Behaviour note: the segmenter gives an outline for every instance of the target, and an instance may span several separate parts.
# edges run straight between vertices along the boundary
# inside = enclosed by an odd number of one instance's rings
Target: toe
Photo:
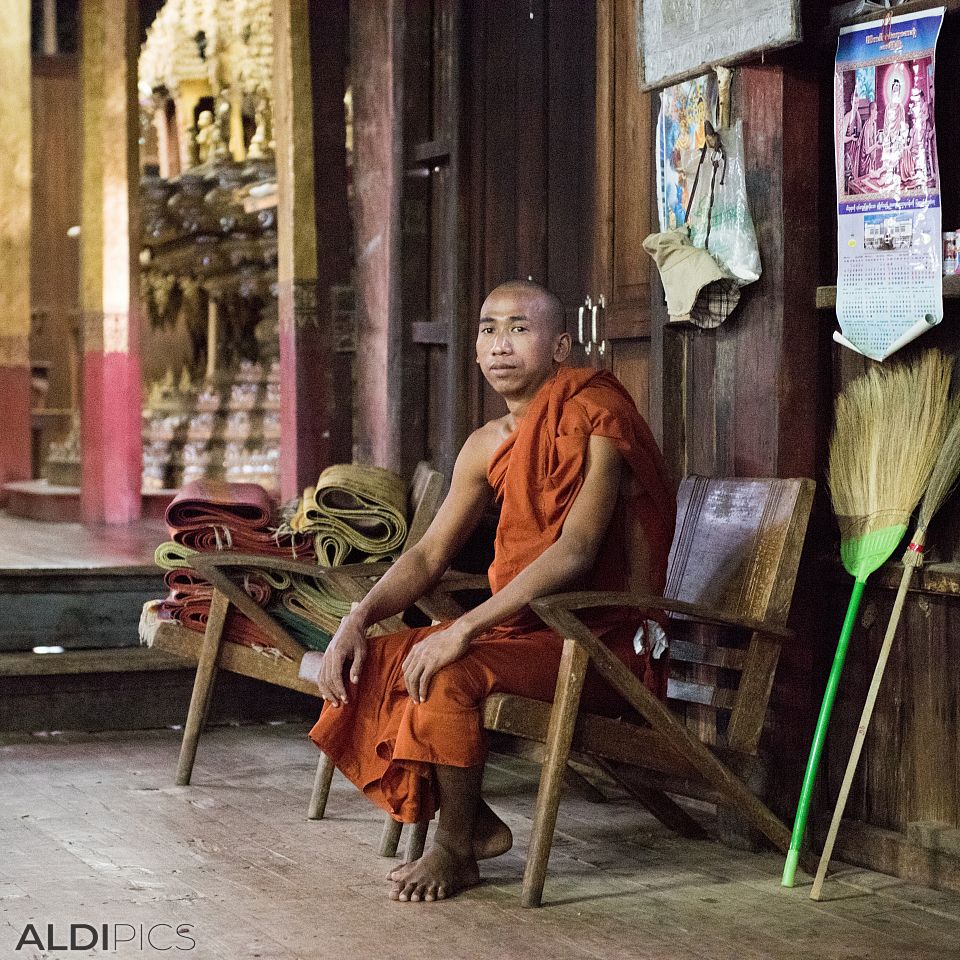
[[[427,883],[419,883],[415,888],[411,896],[411,902],[419,902],[425,899],[425,895],[427,887]]]
[[[436,894],[436,898],[439,900],[445,899],[448,894],[446,885],[440,884],[437,888]]]

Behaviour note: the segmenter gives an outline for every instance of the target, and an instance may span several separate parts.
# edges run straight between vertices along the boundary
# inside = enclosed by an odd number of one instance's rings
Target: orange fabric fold
[[[561,367],[537,394],[510,437],[494,453],[487,476],[502,506],[489,582],[496,593],[556,541],[582,484],[589,437],[594,434],[612,439],[630,471],[591,575],[569,589],[627,590],[635,587],[662,593],[675,520],[675,499],[658,446],[626,390],[609,373]],[[350,687],[347,706],[325,706],[309,736],[371,800],[404,823],[430,819],[437,808],[433,769],[436,764],[466,767],[483,763],[487,751],[480,710],[484,699],[495,691],[552,700],[563,642],[528,609],[473,640],[466,655],[434,676],[426,702],[414,704],[403,683],[402,664],[412,646],[446,624],[373,638],[359,684]],[[584,612],[584,619],[624,663],[658,696],[665,696],[667,662],[634,653],[633,638],[645,616],[642,612],[606,609]],[[584,708],[616,715],[627,706],[592,672],[584,685]]]

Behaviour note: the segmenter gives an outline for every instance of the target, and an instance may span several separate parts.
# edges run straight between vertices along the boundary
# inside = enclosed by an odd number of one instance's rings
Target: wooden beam
[[[32,170],[31,129],[31,5],[29,0],[0,0],[0,21],[4,26],[0,36],[0,53],[4,74],[4,95],[0,104],[0,166],[5,171],[0,183],[0,285],[0,392],[4,407],[3,428],[0,432],[0,503],[4,482],[29,479],[31,474],[30,367],[29,339],[31,318],[30,263]]]
[[[280,331],[281,388],[281,485],[284,498],[296,496],[330,463],[351,461],[352,431],[351,392],[341,387],[350,381],[350,356],[335,351],[331,288],[350,282],[350,230],[347,197],[344,106],[343,102],[348,40],[348,0],[326,0],[321,5],[304,0],[274,0],[274,109],[277,150],[278,307]]]
[[[412,406],[404,401],[411,389],[401,316],[401,231],[400,197],[403,172],[402,120],[403,112],[402,80],[404,4],[398,0],[385,0],[381,3],[351,3],[351,73],[353,78],[356,283],[358,308],[358,348],[356,356],[357,443],[356,456],[362,462],[396,468],[403,463],[419,428],[396,414]]]
[[[960,0],[905,0],[891,10],[894,16],[898,16],[917,14],[934,8],[943,7],[948,14],[960,11]],[[842,19],[831,19],[830,23],[821,36],[821,42],[828,45],[835,45],[839,30],[843,27],[882,19],[885,14],[883,10],[873,10],[853,17]]]
[[[69,651],[59,654],[13,653],[0,654],[0,677],[70,675],[94,673],[107,673],[190,669],[196,663],[180,655],[158,649],[133,647],[114,649]]]

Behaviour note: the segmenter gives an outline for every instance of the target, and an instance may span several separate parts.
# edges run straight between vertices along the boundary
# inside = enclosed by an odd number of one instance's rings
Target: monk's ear
[[[568,357],[571,350],[571,338],[569,333],[564,332],[555,339],[554,346],[553,360],[557,363],[563,363]]]

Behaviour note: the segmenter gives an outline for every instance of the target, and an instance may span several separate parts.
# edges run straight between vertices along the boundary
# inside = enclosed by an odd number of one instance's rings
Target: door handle
[[[603,293],[598,298],[597,303],[592,307],[591,316],[591,326],[592,340],[596,344],[598,357],[603,358],[606,352],[606,339],[599,339],[598,320],[598,316],[601,310],[605,311],[606,302]]]
[[[585,340],[585,333],[584,324],[585,312],[592,309],[592,299],[588,294],[578,309],[578,343],[585,347],[585,352],[589,354],[591,349],[591,345],[589,341]]]

